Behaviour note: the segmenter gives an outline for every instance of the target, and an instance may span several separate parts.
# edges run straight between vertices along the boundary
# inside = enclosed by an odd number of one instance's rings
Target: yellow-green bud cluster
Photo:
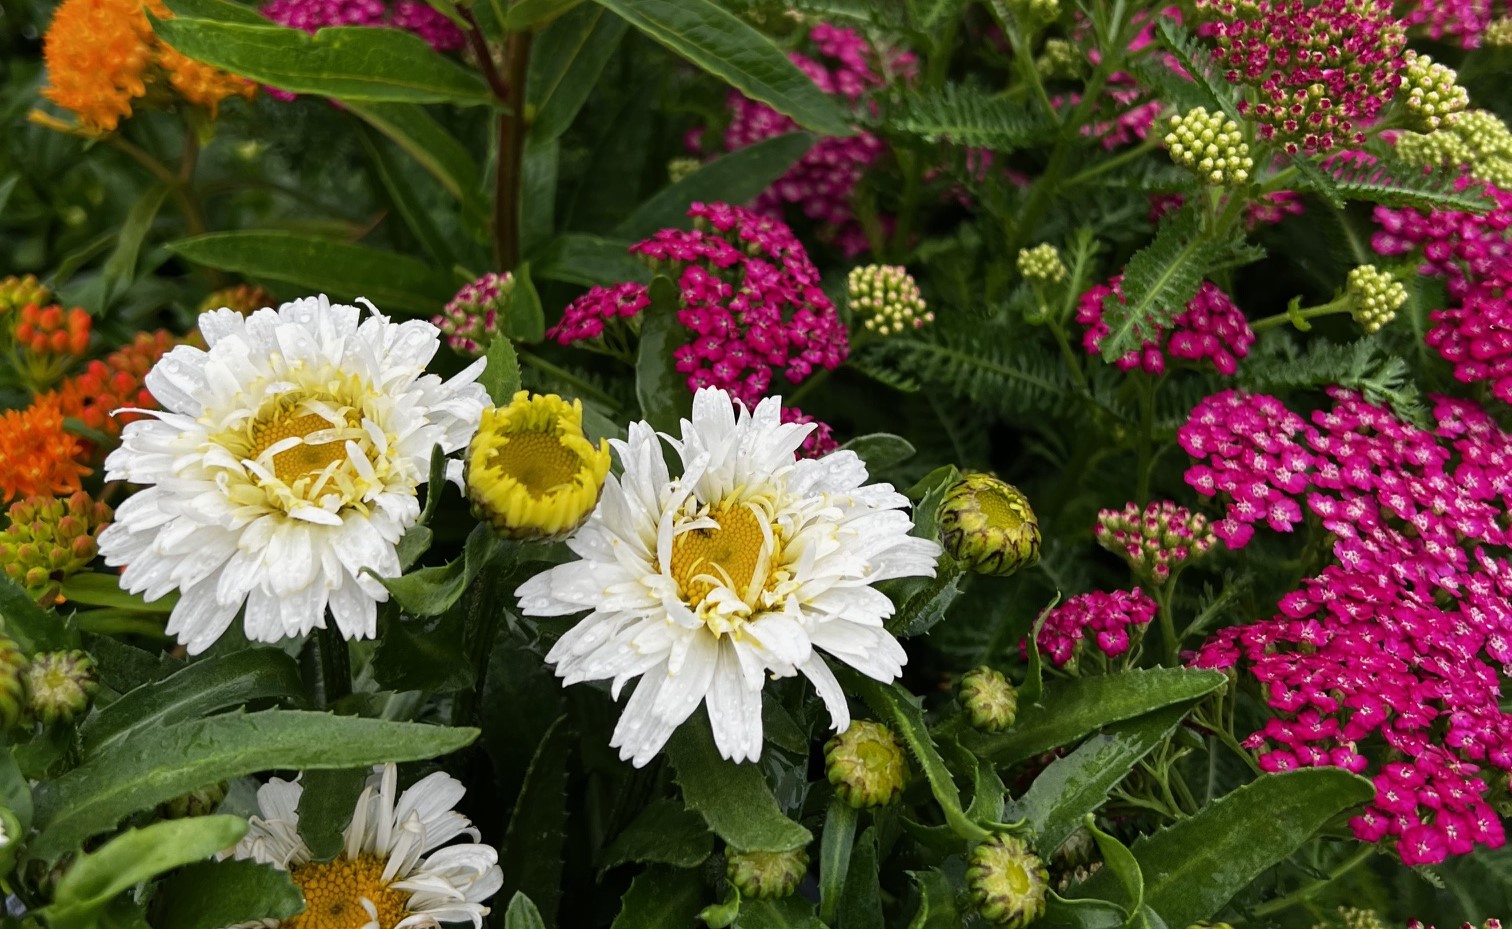
[[[1467,167],[1471,176],[1503,188],[1512,187],[1512,130],[1496,115],[1484,110],[1470,110],[1459,114],[1453,122],[1429,133],[1401,133],[1395,144],[1395,152],[1406,162],[1415,166],[1444,166]]]
[[[677,157],[669,160],[666,167],[669,182],[675,184],[697,171],[703,165],[699,159],[691,157]]]
[[[1360,265],[1350,271],[1346,285],[1346,293],[1349,299],[1351,317],[1368,333],[1374,333],[1393,320],[1397,310],[1406,300],[1408,295],[1404,286],[1390,275],[1371,265]]]
[[[1512,46],[1512,16],[1505,16],[1491,22],[1481,35],[1483,45],[1487,47],[1503,47]]]
[[[170,800],[160,806],[159,810],[163,817],[169,819],[176,819],[214,814],[227,795],[229,785],[224,780],[198,789]]]
[[[1200,920],[1189,925],[1188,929],[1233,929],[1232,925],[1225,922],[1213,922],[1205,920]]]
[[[848,805],[859,809],[883,806],[896,800],[906,784],[908,771],[905,755],[894,734],[885,726],[874,721],[856,720],[843,732],[830,739],[825,746],[826,774],[838,797]]]
[[[1026,497],[1015,487],[989,474],[974,472],[965,475],[947,490],[936,513],[937,532],[942,545],[951,556],[975,573],[1006,576],[1035,563],[1039,557],[1041,541],[1040,527]]]
[[[12,504],[8,510],[9,525],[0,536],[0,569],[36,600],[46,596],[55,584],[89,564],[97,554],[95,537],[101,526],[111,518],[112,510],[106,505],[93,500],[85,493],[79,492],[65,498],[38,496],[22,499]]]
[[[1040,917],[1045,909],[1049,875],[1045,865],[1024,840],[1005,834],[997,834],[975,847],[970,853],[966,874],[968,893],[979,914],[990,924],[1007,929],[1021,929]]]
[[[0,279],[0,315],[17,311],[28,304],[35,304],[40,306],[51,302],[51,291],[33,275],[11,276]]]
[[[1000,732],[1011,726],[1016,719],[1018,704],[1017,691],[1011,682],[998,670],[985,666],[972,669],[962,676],[959,683],[958,700],[967,719],[974,728],[988,732]]]
[[[1431,131],[1453,123],[1459,113],[1469,106],[1468,91],[1456,83],[1458,75],[1454,70],[1434,61],[1428,56],[1409,50],[1406,54],[1407,65],[1404,76],[1405,97],[1404,105],[1420,129]]]
[[[1078,74],[1085,59],[1078,55],[1075,49],[1069,41],[1059,38],[1049,38],[1044,43],[1041,54],[1036,60],[1036,67],[1041,76],[1052,79],[1073,77]]]
[[[1239,185],[1247,181],[1253,168],[1253,160],[1238,124],[1221,113],[1209,113],[1205,108],[1197,107],[1184,114],[1171,116],[1170,130],[1162,141],[1174,162],[1192,171],[1201,181],[1215,185]]]
[[[1059,0],[1011,0],[1014,13],[1028,24],[1039,25],[1052,22],[1059,18],[1061,9]]]
[[[1339,921],[1345,929],[1387,929],[1375,910],[1341,906],[1338,907]]]
[[[93,660],[86,652],[76,650],[43,653],[35,656],[25,673],[28,707],[36,718],[44,724],[72,720],[84,712],[98,687],[98,678]]]
[[[1042,243],[1031,248],[1021,249],[1017,257],[1017,269],[1024,278],[1041,283],[1061,283],[1068,276],[1068,271],[1057,248],[1049,243]]]
[[[907,328],[917,329],[934,320],[934,314],[928,311],[917,284],[903,267],[888,265],[867,265],[853,269],[848,276],[848,299],[852,314],[869,330],[885,336],[902,332]]]
[[[15,641],[0,633],[0,731],[8,730],[19,722],[26,705],[25,678],[29,661]]]
[[[801,848],[783,852],[740,852],[728,846],[725,851],[727,878],[740,892],[743,897],[758,899],[774,899],[788,896],[796,891],[808,869],[810,859],[806,850]]]

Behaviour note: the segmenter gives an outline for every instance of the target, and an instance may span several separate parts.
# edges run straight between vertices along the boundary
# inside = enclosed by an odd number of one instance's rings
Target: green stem
[[[1323,890],[1375,854],[1375,848],[1371,845],[1365,845],[1349,858],[1329,872],[1328,876],[1318,880],[1282,897],[1256,906],[1252,912],[1257,916],[1268,915],[1305,902]]]
[[[1158,146],[1158,137],[1152,134],[1139,144],[1117,155],[1102,161],[1068,178],[1061,183],[1063,188],[1077,185],[1147,154]]]
[[[1153,428],[1155,397],[1159,382],[1146,378],[1139,378],[1141,401],[1140,421],[1138,441],[1138,459],[1137,482],[1135,501],[1142,506],[1149,502],[1149,488],[1153,459]]]
[[[1329,303],[1273,315],[1251,323],[1251,329],[1257,333],[1290,322],[1294,323],[1298,320],[1306,320],[1328,315],[1342,314],[1350,311],[1349,301],[1346,296]]]
[[[320,628],[316,632],[321,664],[321,675],[324,694],[323,707],[328,708],[352,692],[351,664],[346,641],[338,630]]]
[[[498,115],[498,153],[494,205],[494,242],[496,262],[500,271],[510,270],[518,266],[520,259],[520,194],[523,175],[523,151],[527,129],[525,89],[533,33],[527,31],[508,34],[505,46],[506,64],[509,70],[504,104],[509,112]]]
[[[570,384],[583,395],[595,399],[609,407],[613,411],[619,411],[621,405],[613,396],[577,375],[534,354],[517,347],[517,355],[520,362],[537,370]]]
[[[1161,585],[1154,588],[1155,599],[1157,603],[1159,620],[1165,647],[1165,665],[1170,666],[1176,666],[1179,655],[1179,641],[1175,632],[1174,619],[1170,604],[1170,593],[1167,585]]]
[[[796,405],[799,400],[825,381],[832,373],[831,369],[821,368],[793,390],[784,400],[783,405],[789,407]],[[851,342],[854,350],[855,342]]]
[[[1071,346],[1064,330],[1057,320],[1049,319],[1048,325],[1060,349],[1062,356],[1079,388],[1084,392],[1088,391],[1089,387],[1081,359],[1077,356]]]

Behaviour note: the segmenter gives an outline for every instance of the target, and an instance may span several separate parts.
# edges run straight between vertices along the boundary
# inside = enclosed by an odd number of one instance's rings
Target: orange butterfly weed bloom
[[[156,41],[145,12],[143,0],[66,0],[58,6],[44,40],[44,55],[49,75],[49,86],[42,91],[46,98],[76,114],[84,127],[104,133],[115,129],[121,119],[131,116],[133,100],[147,95],[149,86],[165,78],[188,101],[209,108],[214,117],[220,101],[233,94],[251,98],[257,85],[190,59]],[[159,0],[147,0],[147,6],[159,19],[172,16]]]
[[[110,354],[103,360],[92,360],[83,372],[63,382],[56,392],[57,403],[63,415],[80,421],[92,430],[116,437],[125,423],[141,418],[143,414],[126,412],[114,414],[116,410],[126,408],[157,409],[157,403],[145,386],[145,377],[160,358],[180,341],[165,329],[150,333],[138,333],[133,342]],[[90,449],[96,457],[109,449]]]
[[[33,303],[22,307],[14,334],[17,345],[36,355],[60,355],[81,356],[87,349],[91,332],[91,319],[83,309],[77,307],[66,311],[60,306],[54,305],[43,308]]]
[[[41,395],[25,410],[5,412],[0,418],[0,497],[5,504],[19,497],[70,494],[81,490],[81,478],[92,471],[79,460],[84,449],[81,439],[64,430],[64,415],[55,395]]]

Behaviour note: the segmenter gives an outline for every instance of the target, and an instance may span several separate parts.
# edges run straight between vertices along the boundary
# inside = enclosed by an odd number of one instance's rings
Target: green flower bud
[[[788,896],[795,892],[807,872],[810,858],[806,850],[801,848],[782,852],[743,852],[727,847],[725,851],[726,863],[726,876],[745,898],[774,899]]]
[[[1358,266],[1351,270],[1347,278],[1346,292],[1350,300],[1350,311],[1353,318],[1367,333],[1374,333],[1394,319],[1397,310],[1407,299],[1408,295],[1404,286],[1388,274],[1369,264]]]
[[[113,514],[109,506],[95,501],[82,491],[68,497],[34,496],[13,502],[7,513],[9,525],[0,536],[0,570],[24,588],[30,596],[40,601],[50,599],[60,581],[85,567],[97,554],[95,536]]]
[[[669,160],[666,167],[669,183],[676,184],[701,168],[703,163],[698,159],[691,157],[677,157]]]
[[[1512,46],[1512,16],[1504,16],[1490,23],[1482,34],[1483,45],[1487,47],[1503,47]]]
[[[1189,170],[1205,183],[1224,186],[1243,185],[1249,178],[1254,165],[1239,125],[1221,113],[1209,113],[1205,108],[1197,107],[1186,113],[1170,117],[1170,131],[1162,140],[1173,161]]]
[[[979,914],[991,924],[1008,929],[1020,929],[1041,916],[1045,910],[1049,871],[1024,840],[1005,834],[997,834],[975,847],[970,854],[966,875],[968,892]]]
[[[1234,929],[1231,925],[1225,922],[1213,922],[1205,920],[1200,920],[1189,925],[1188,929]]]
[[[1035,62],[1037,71],[1046,78],[1068,78],[1076,76],[1080,71],[1085,61],[1067,39],[1050,38],[1045,40],[1041,56]]]
[[[11,276],[0,279],[0,318],[11,311],[18,311],[28,304],[44,305],[50,302],[52,296],[50,290],[33,275],[27,275],[23,277]]]
[[[1458,75],[1454,70],[1433,61],[1429,56],[1408,49],[1405,58],[1407,65],[1403,77],[1404,105],[1419,129],[1431,131],[1454,122],[1458,113],[1466,109],[1469,103],[1468,92],[1456,83]]]
[[[1338,910],[1341,922],[1346,929],[1387,929],[1375,910],[1340,906]]]
[[[907,765],[904,753],[895,736],[886,726],[873,721],[857,720],[844,732],[832,737],[824,748],[828,780],[835,788],[836,794],[847,804],[858,809],[882,806],[892,802],[900,795],[907,779]]]
[[[1020,249],[1017,258],[1017,269],[1023,277],[1033,282],[1046,283],[1060,283],[1067,277],[1068,271],[1057,248],[1049,243],[1042,243],[1031,248]]]
[[[0,633],[0,731],[8,730],[18,723],[25,707],[25,677],[28,661],[15,641]]]
[[[1017,690],[1001,672],[989,667],[983,666],[969,671],[960,679],[958,697],[961,707],[973,727],[988,732],[999,732],[1011,726],[1015,722],[1018,706]]]
[[[852,269],[847,280],[849,305],[854,316],[867,329],[884,336],[920,328],[935,319],[934,314],[928,311],[917,284],[904,267],[888,265],[867,265]]]
[[[198,789],[170,800],[160,806],[159,810],[164,819],[179,819],[188,817],[209,815],[214,813],[228,793],[228,782],[222,781]]]
[[[1026,498],[1017,488],[986,473],[968,473],[953,485],[943,497],[936,515],[940,541],[948,553],[976,573],[1007,576],[1038,561],[1041,541],[1040,528]]]
[[[25,679],[29,709],[44,724],[71,720],[85,711],[98,686],[98,678],[92,658],[82,650],[47,652],[37,655],[26,672]]]

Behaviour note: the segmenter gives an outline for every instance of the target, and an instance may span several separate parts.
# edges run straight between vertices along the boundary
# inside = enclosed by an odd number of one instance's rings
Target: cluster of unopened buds
[[[53,585],[85,567],[97,554],[95,538],[99,530],[111,517],[111,510],[106,504],[94,501],[86,493],[78,492],[67,497],[35,496],[13,502],[8,511],[9,526],[0,535],[0,571],[23,588],[35,599],[46,596]]]
[[[1205,108],[1198,107],[1170,118],[1170,131],[1163,137],[1163,142],[1173,161],[1189,170],[1205,183],[1222,186],[1238,186],[1247,182],[1254,165],[1239,125],[1221,113],[1209,113]]]
[[[1404,76],[1406,94],[1404,105],[1422,130],[1431,131],[1453,122],[1456,115],[1468,107],[1469,99],[1467,90],[1457,84],[1457,74],[1454,70],[1434,61],[1428,56],[1409,50],[1406,55],[1407,66]]]
[[[1346,285],[1346,294],[1349,301],[1351,317],[1368,333],[1374,333],[1393,320],[1397,310],[1406,302],[1408,295],[1404,285],[1389,274],[1369,264],[1357,266],[1349,272]]]
[[[1176,569],[1208,552],[1216,540],[1205,516],[1169,501],[1156,501],[1143,508],[1131,502],[1121,510],[1104,509],[1099,512],[1095,532],[1097,540],[1102,547],[1124,559],[1136,573],[1157,583],[1166,581]]]
[[[1030,248],[1021,249],[1017,257],[1016,265],[1019,272],[1025,279],[1042,284],[1062,283],[1068,275],[1068,271],[1057,248],[1051,243],[1042,243]]]
[[[499,332],[501,321],[506,319],[516,283],[511,273],[488,273],[464,286],[432,322],[441,329],[449,347],[461,354],[473,357],[481,356],[494,336]]]
[[[852,269],[847,278],[847,294],[852,314],[867,330],[883,335],[897,334],[909,329],[918,329],[935,320],[934,314],[930,312],[913,277],[902,266],[886,265],[867,265]]]
[[[18,353],[15,369],[32,389],[48,387],[88,350],[92,329],[91,317],[81,308],[68,309],[51,302],[52,294],[32,276],[7,278],[0,282],[0,325],[5,331],[5,337]]]

